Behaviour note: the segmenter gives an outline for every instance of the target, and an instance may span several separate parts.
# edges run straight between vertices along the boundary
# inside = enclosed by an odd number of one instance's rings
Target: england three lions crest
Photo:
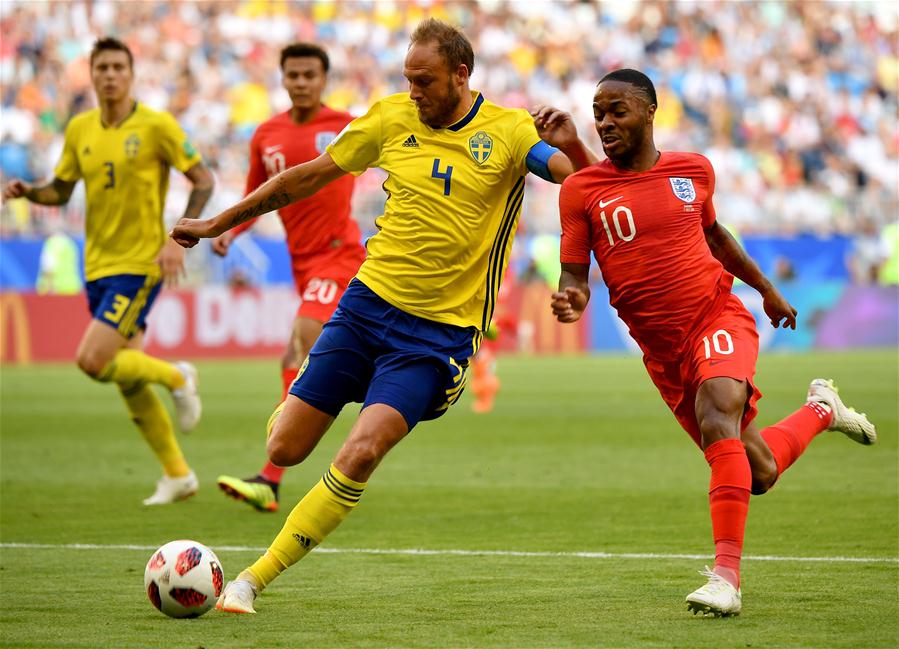
[[[674,195],[683,202],[690,203],[694,202],[696,198],[696,192],[691,178],[687,178],[669,177],[669,179]]]
[[[315,134],[315,147],[318,153],[321,154],[325,152],[328,145],[336,139],[337,135],[334,131],[323,131]]]
[[[493,142],[492,138],[483,131],[479,131],[469,139],[469,150],[475,161],[479,164],[486,162],[492,152]]]

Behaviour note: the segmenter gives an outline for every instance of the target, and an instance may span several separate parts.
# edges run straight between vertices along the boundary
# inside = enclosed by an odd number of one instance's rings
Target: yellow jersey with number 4
[[[437,130],[420,122],[415,104],[406,93],[392,95],[375,103],[367,114],[351,122],[326,149],[339,168],[357,175],[372,166],[387,171],[385,213],[375,221],[378,231],[367,243],[367,257],[356,276],[387,302],[413,315],[443,323],[486,330],[492,317],[500,282],[506,268],[522,206],[528,152],[540,139],[528,111],[497,106],[473,91],[471,111],[456,124]]]
[[[66,129],[64,149],[55,171],[56,178],[71,182],[84,178],[87,204],[85,234],[85,274],[88,281],[119,274],[161,275],[156,259],[166,237],[163,214],[170,167],[184,172],[202,160],[172,115],[136,103],[132,113],[114,128],[102,124],[99,108],[74,116]]]

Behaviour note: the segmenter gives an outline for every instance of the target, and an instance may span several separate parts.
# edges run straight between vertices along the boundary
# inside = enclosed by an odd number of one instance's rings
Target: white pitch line
[[[540,558],[630,559],[645,560],[711,560],[710,554],[653,553],[567,552],[515,551],[495,550],[464,550],[452,549],[436,550],[409,548],[403,549],[330,548],[316,548],[316,553],[421,556],[451,556],[474,557],[484,556]],[[85,544],[79,543],[63,544],[20,543],[0,543],[0,549],[46,549],[69,550],[120,550],[151,551],[156,550],[158,546],[129,544]],[[742,558],[751,561],[840,563],[852,563],[867,564],[890,563],[899,564],[899,557],[809,557],[758,555],[749,555]],[[214,552],[263,552],[268,548],[251,546],[215,546]]]

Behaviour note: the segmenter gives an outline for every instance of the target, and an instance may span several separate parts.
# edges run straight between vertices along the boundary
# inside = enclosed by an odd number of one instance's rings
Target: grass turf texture
[[[769,495],[752,498],[744,553],[751,556],[889,558],[882,563],[744,561],[744,614],[734,619],[700,619],[687,613],[682,598],[704,581],[696,571],[713,559],[479,555],[473,556],[315,552],[283,576],[256,602],[260,615],[239,617],[212,612],[197,620],[170,620],[151,607],[143,590],[142,572],[153,548],[175,538],[192,538],[212,546],[230,579],[259,553],[255,550],[227,550],[226,546],[266,547],[293,505],[319,477],[346,434],[357,408],[349,406],[309,460],[285,474],[281,513],[261,514],[222,496],[213,483],[219,473],[250,475],[262,465],[264,425],[279,389],[276,362],[209,362],[199,364],[205,420],[182,444],[201,481],[201,493],[187,502],[160,508],[143,508],[139,500],[151,493],[159,469],[128,419],[114,387],[94,384],[68,365],[2,369],[0,420],[0,647],[222,648],[227,647],[737,647],[895,647],[899,642],[897,491],[897,363],[895,350],[864,353],[762,356],[757,379],[763,393],[759,423],[771,424],[800,405],[811,377],[835,377],[847,402],[867,412],[879,427],[879,444],[866,449],[835,433],[821,436]],[[322,549],[397,549],[686,554],[712,555],[707,502],[708,469],[700,453],[665,408],[636,357],[525,358],[502,357],[498,366],[504,386],[491,415],[471,414],[469,394],[442,419],[422,425],[384,460],[358,508]],[[132,545],[141,547],[92,549],[13,547],[14,543]]]

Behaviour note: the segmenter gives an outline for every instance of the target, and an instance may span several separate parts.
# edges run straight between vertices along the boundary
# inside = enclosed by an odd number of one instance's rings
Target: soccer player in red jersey
[[[653,141],[653,119],[657,103],[653,82],[641,72],[622,68],[606,75],[598,84],[594,99],[595,126],[608,159],[567,177],[559,197],[562,231],[560,288],[552,297],[552,311],[561,323],[579,320],[589,301],[588,270],[592,251],[610,292],[610,300],[644,353],[644,363],[659,392],[679,422],[704,453],[711,470],[709,497],[715,549],[715,569],[703,571],[709,582],[686,597],[689,610],[716,615],[735,615],[741,611],[740,562],[750,494],[764,494],[819,433],[827,429],[841,431],[858,443],[871,444],[876,440],[875,427],[863,416],[844,406],[831,380],[813,379],[804,405],[782,421],[760,431],[753,422],[761,395],[753,380],[758,350],[758,336],[752,316],[730,289],[735,275],[760,293],[770,325],[796,328],[796,312],[716,219],[712,198],[716,179],[709,161],[698,153],[658,152]]]
[[[337,306],[339,300],[364,259],[365,254],[359,228],[351,216],[351,199],[354,183],[353,175],[345,175],[312,196],[280,209],[279,214],[285,228],[295,284],[302,301],[295,319],[291,336],[281,361],[283,390],[280,401],[285,399],[303,361]],[[289,168],[319,157],[335,137],[354,118],[348,113],[334,110],[320,103],[327,80],[329,59],[325,49],[311,43],[296,43],[283,48],[280,57],[283,86],[290,96],[293,107],[260,125],[254,134],[250,146],[250,162],[245,193],[249,194],[270,178]],[[244,501],[261,511],[276,511],[278,507],[278,491],[284,469],[268,461],[257,476],[245,480],[225,475],[218,477],[218,485],[225,493]],[[213,250],[224,257],[235,236],[252,227],[255,219],[241,224],[213,240]]]

